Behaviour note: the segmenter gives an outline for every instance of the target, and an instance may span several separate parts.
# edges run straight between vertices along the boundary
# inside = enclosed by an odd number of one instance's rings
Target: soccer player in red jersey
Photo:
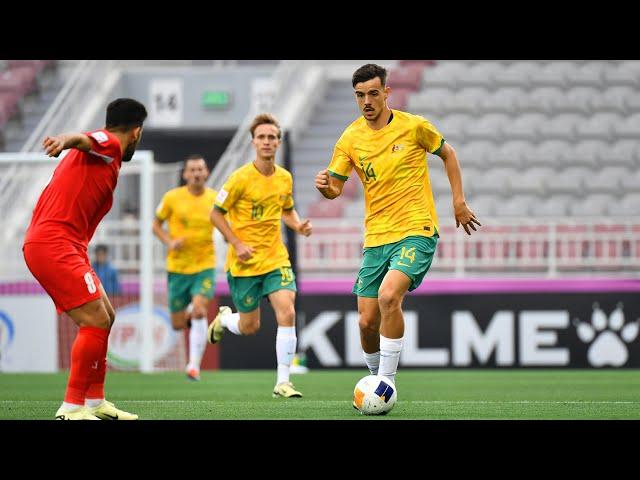
[[[58,313],[66,312],[79,327],[71,352],[70,372],[64,401],[54,417],[61,420],[95,420],[99,419],[136,420],[139,416],[118,409],[105,399],[104,390],[108,336],[115,317],[115,312],[100,281],[90,264],[87,248],[97,226],[112,206],[113,196],[122,162],[130,161],[140,140],[144,121],[148,115],[144,105],[133,99],[123,98],[112,101],[107,107],[105,128],[85,133],[63,134],[45,137],[43,144],[46,154],[56,158],[64,149],[72,149],[60,162],[38,200],[24,241],[23,252],[28,268],[54,301]]]

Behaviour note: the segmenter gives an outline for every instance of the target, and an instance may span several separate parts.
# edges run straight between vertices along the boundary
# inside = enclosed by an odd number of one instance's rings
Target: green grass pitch
[[[353,387],[366,373],[365,369],[354,370],[313,370],[305,375],[292,375],[293,384],[305,395],[300,399],[272,398],[271,392],[275,378],[273,370],[203,372],[201,382],[189,382],[183,374],[177,372],[149,374],[108,372],[106,388],[107,398],[121,408],[138,414],[142,420],[323,419],[369,421],[389,421],[397,419],[447,420],[494,419],[517,420],[540,419],[550,420],[601,419],[640,419],[640,370],[425,370],[403,369],[397,377],[398,403],[386,417],[363,417],[351,407]],[[0,374],[0,419],[52,419],[63,398],[68,373],[56,374]]]

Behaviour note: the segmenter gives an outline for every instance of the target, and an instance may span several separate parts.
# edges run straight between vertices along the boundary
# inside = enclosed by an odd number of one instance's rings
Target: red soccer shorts
[[[26,263],[30,271],[54,301],[58,314],[71,310],[87,303],[101,298],[100,281],[90,264],[87,254],[85,250],[68,242],[56,242],[52,243],[28,243],[24,245],[23,250]]]

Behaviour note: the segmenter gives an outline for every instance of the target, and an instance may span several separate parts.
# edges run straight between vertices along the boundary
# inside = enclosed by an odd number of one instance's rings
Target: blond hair
[[[250,131],[252,138],[254,138],[255,130],[259,125],[266,124],[270,124],[275,126],[278,130],[278,138],[281,139],[281,128],[278,121],[274,116],[268,113],[263,113],[255,117],[250,127]]]

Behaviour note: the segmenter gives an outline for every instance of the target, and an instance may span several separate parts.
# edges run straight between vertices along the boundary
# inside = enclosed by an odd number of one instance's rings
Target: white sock
[[[377,375],[378,373],[380,361],[380,351],[372,353],[367,353],[363,351],[364,356],[366,364],[369,370],[372,375]]]
[[[403,344],[403,337],[396,339],[388,338],[380,335],[380,361],[378,374],[388,378],[395,383],[395,377]]]
[[[69,412],[71,412],[77,410],[83,406],[84,405],[79,405],[71,403],[65,402],[63,402],[62,405],[63,410]]]
[[[239,313],[236,312],[229,315],[223,315],[221,318],[221,325],[226,328],[231,332],[237,335],[242,335],[239,329],[239,325],[238,325],[240,318]]]
[[[189,334],[189,361],[188,368],[194,368],[200,371],[200,366],[203,354],[206,347],[206,341],[208,327],[206,318],[191,319],[191,326]]]
[[[277,330],[276,341],[276,353],[278,366],[277,369],[277,384],[285,382],[289,382],[290,370],[290,366],[296,351],[297,338],[296,335],[295,326],[289,327],[285,327],[279,326]]]
[[[93,399],[86,398],[85,401],[85,406],[92,408],[94,408],[98,406],[104,402],[105,398]]]

